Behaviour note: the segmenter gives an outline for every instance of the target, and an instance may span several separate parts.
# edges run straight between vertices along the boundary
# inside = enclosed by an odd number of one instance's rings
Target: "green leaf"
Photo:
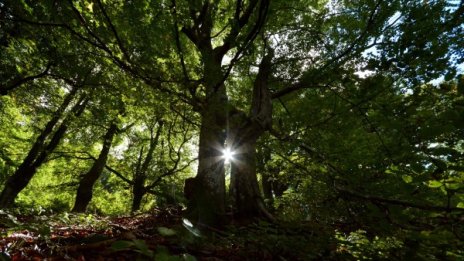
[[[439,181],[435,180],[432,180],[431,182],[430,180],[428,186],[431,188],[437,188],[443,186],[443,183]]]
[[[173,256],[168,253],[164,252],[160,252],[162,253],[158,253],[154,256],[154,260],[167,261],[182,261],[182,259],[181,258],[177,256]]]
[[[134,245],[137,249],[136,251],[146,256],[151,257],[154,255],[154,252],[149,249],[145,241],[144,240],[140,240],[134,239],[133,241]]]
[[[93,13],[93,3],[90,3],[86,6],[89,11]]]
[[[134,242],[130,241],[122,240],[118,241],[116,241],[111,245],[111,249],[114,251],[119,251],[124,250],[130,248],[134,246]]]
[[[163,236],[173,236],[177,234],[175,230],[165,227],[158,227],[157,229],[159,233]]]
[[[402,178],[405,183],[410,183],[414,180],[413,179],[411,176],[407,175],[402,175]]]

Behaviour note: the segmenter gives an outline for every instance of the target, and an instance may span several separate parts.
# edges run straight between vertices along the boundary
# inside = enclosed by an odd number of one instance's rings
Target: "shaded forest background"
[[[93,231],[101,233],[113,252],[132,251],[145,258],[167,258],[171,260],[207,260],[208,253],[219,258],[255,259],[412,260],[464,260],[464,71],[464,1],[361,0],[357,1],[278,0],[196,1],[171,0],[131,1],[99,0],[63,1],[0,1],[0,220],[5,240],[1,243],[3,256],[10,259],[20,247],[11,236],[19,230],[32,231],[50,245],[60,226],[83,226],[78,242]],[[117,224],[133,234],[96,229]],[[210,250],[206,238],[217,240],[215,250]],[[147,222],[160,224],[152,228]]]

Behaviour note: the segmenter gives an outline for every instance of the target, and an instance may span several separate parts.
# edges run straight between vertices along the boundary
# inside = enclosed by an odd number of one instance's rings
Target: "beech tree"
[[[169,96],[172,102],[187,105],[198,114],[198,168],[196,177],[186,180],[185,193],[188,198],[188,215],[192,221],[214,226],[224,225],[226,210],[226,189],[223,151],[230,148],[235,154],[232,161],[230,194],[233,199],[233,212],[237,218],[247,220],[258,218],[274,219],[264,207],[256,176],[256,144],[266,131],[284,143],[289,140],[299,140],[294,129],[307,134],[312,129],[303,115],[291,121],[271,121],[275,117],[291,119],[289,108],[306,106],[309,97],[330,91],[346,99],[344,91],[348,89],[357,95],[368,79],[385,79],[383,88],[399,90],[402,86],[419,85],[444,75],[449,80],[455,77],[458,64],[462,62],[462,25],[464,9],[462,1],[383,1],[379,0],[349,1],[271,1],[267,0],[231,1],[129,1],[125,2],[96,0],[75,2],[35,1],[8,2],[1,7],[7,11],[4,20],[11,31],[17,26],[31,30],[37,28],[44,39],[66,39],[65,44],[50,44],[54,49],[61,50],[69,46],[85,46],[88,50],[80,52],[80,58],[90,53],[96,59],[96,67],[111,67],[114,74],[124,74],[140,85],[149,86],[154,92]],[[28,79],[48,74],[66,65],[53,63],[49,69],[45,58],[40,62],[42,70],[29,74],[10,73],[5,93],[13,92]],[[13,55],[20,47],[9,45],[3,48]],[[308,148],[303,144],[294,143],[292,150]],[[78,70],[78,65],[69,70]]]

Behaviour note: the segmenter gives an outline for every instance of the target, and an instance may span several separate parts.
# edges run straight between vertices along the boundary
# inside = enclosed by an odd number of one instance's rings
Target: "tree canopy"
[[[301,260],[321,258],[451,260],[463,258],[464,160],[464,1],[354,0],[235,0],[153,0],[133,1],[99,0],[57,1],[7,0],[0,3],[0,206],[4,209],[22,209],[42,207],[59,212],[93,212],[102,215],[119,215],[175,206],[192,228],[217,233],[228,227],[268,222],[269,228],[284,224],[316,231],[322,244],[311,254],[298,245]]]

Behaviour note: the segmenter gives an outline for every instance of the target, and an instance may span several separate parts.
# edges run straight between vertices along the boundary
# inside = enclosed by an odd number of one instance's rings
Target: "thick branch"
[[[228,77],[232,69],[235,64],[239,59],[242,53],[245,51],[258,35],[265,23],[267,17],[269,6],[269,0],[262,0],[260,5],[258,9],[259,11],[257,20],[254,25],[245,38],[245,39],[235,54],[225,72],[223,78],[220,83],[224,82]],[[222,46],[216,47],[214,50],[216,55],[219,57],[223,57],[228,50],[234,46],[227,47],[227,42]]]
[[[126,48],[125,48],[119,35],[115,27],[107,13],[101,1],[102,0],[97,0],[97,2],[112,32],[115,37],[119,47],[122,52],[127,60],[130,61],[130,57],[128,53]]]
[[[233,22],[230,32],[226,37],[223,45],[215,48],[215,50],[221,57],[234,46],[234,44],[241,30],[249,21],[249,19],[259,0],[254,0],[249,3],[247,9],[243,13],[241,17],[240,16],[241,11],[243,2],[241,1],[237,1],[236,6]]]

